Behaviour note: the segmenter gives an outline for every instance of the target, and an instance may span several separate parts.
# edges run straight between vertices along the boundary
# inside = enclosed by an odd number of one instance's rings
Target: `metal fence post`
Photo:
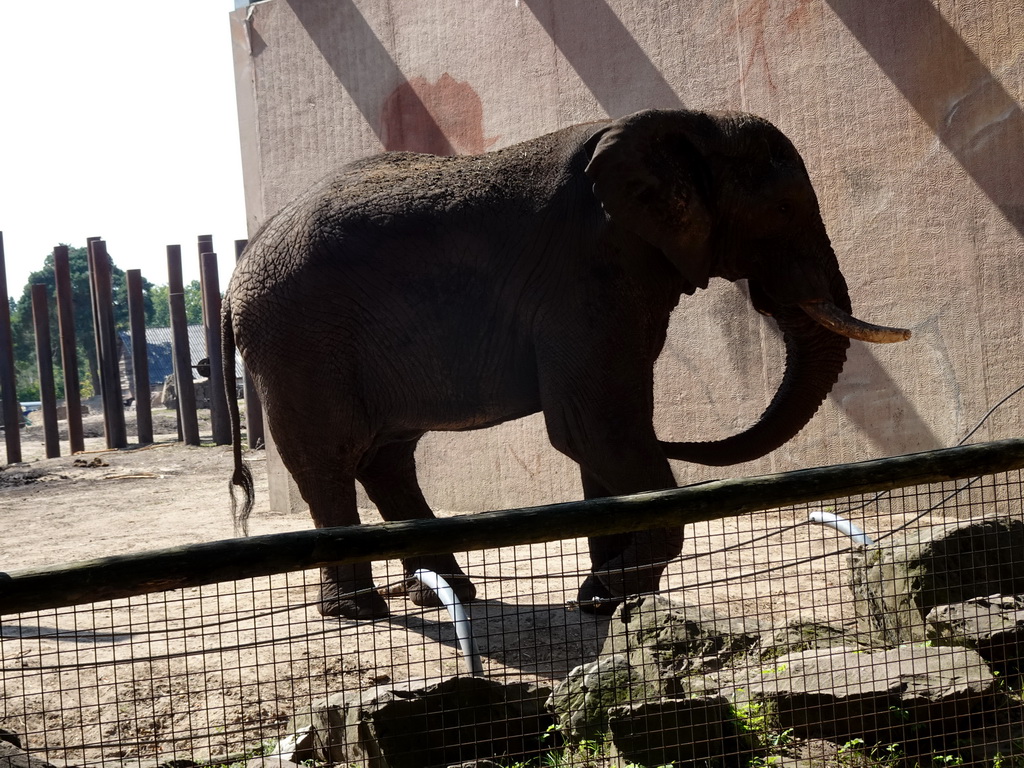
[[[48,292],[46,284],[37,283],[32,285],[30,290],[41,404],[44,426],[45,454],[47,458],[60,457],[59,431],[57,422],[55,384],[53,372],[53,360],[50,333]]]
[[[123,448],[127,446],[127,435],[124,417],[123,397],[117,355],[116,336],[114,327],[111,264],[104,240],[92,241],[92,273],[95,286],[94,298],[97,320],[96,337],[98,341],[106,432],[106,443],[108,448]]]
[[[18,402],[13,351],[13,337],[11,332],[9,298],[7,284],[2,232],[0,232],[0,395],[3,401],[0,421],[4,426],[6,454],[7,463],[13,464],[22,462],[20,436],[20,410]]]
[[[153,429],[146,335],[141,271],[136,269],[126,271],[127,281],[133,368],[138,443],[143,444],[153,443]]]
[[[105,435],[109,435],[110,430],[108,409],[106,407],[106,384],[100,341],[100,328],[95,271],[94,245],[102,238],[98,236],[91,236],[86,238],[87,248],[87,269],[90,298],[90,304],[95,352],[94,356],[96,381],[94,383],[98,384],[98,394],[100,395]]]
[[[181,263],[181,245],[167,245],[169,304],[172,332],[172,346],[174,362],[174,371],[178,405],[177,409],[179,434],[187,445],[199,445],[200,442],[191,364],[191,353],[188,332]]]
[[[60,339],[70,453],[74,453],[84,451],[84,432],[82,418],[81,399],[73,302],[73,291],[71,281],[68,246],[58,245],[53,249],[58,323]]]
[[[201,266],[205,328],[210,372],[208,381],[213,442],[218,445],[230,444],[232,440],[227,410],[228,406],[226,388],[228,383],[234,390],[235,382],[226,383],[223,376],[220,330],[221,298],[219,288],[217,257],[214,252],[206,252],[201,255]]]

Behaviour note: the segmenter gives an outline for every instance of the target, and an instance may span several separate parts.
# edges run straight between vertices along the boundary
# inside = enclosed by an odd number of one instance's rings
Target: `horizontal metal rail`
[[[482,513],[449,518],[309,530],[211,542],[77,562],[56,567],[0,573],[0,615],[67,606],[313,568],[333,564],[400,558],[454,551],[461,552],[697,523],[785,506],[1004,472],[1024,468],[1024,439],[1013,439],[882,459],[745,478],[713,481],[680,488],[616,497]]]

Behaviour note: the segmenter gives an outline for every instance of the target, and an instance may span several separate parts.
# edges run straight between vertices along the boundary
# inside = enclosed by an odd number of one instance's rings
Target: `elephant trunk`
[[[826,329],[798,310],[776,318],[785,338],[786,362],[783,379],[774,397],[758,421],[747,430],[719,441],[701,442],[662,442],[666,457],[711,466],[725,466],[757,459],[778,448],[797,434],[814,415],[837,380],[845,362],[849,339]]]
[[[778,448],[797,434],[815,414],[841,373],[851,338],[877,343],[898,342],[910,337],[908,330],[871,325],[849,315],[850,303],[845,281],[837,269],[832,272],[828,293],[834,300],[806,300],[781,308],[770,299],[760,283],[750,282],[751,300],[760,312],[774,316],[784,337],[786,349],[785,373],[776,394],[758,421],[745,431],[720,441],[702,442],[661,442],[667,457],[711,466],[723,466],[755,460]]]

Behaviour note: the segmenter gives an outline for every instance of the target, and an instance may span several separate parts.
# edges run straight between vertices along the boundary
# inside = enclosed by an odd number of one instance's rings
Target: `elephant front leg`
[[[625,418],[612,407],[596,408],[576,401],[568,408],[545,410],[549,433],[555,446],[580,464],[585,494],[588,499],[627,495],[677,486],[672,470],[654,435],[646,402],[636,403],[636,417]],[[682,528],[639,531],[591,538],[589,542],[591,550],[591,573],[580,589],[578,597],[582,609],[594,613],[611,613],[626,595],[655,592],[669,561],[678,556],[683,544]],[[625,395],[616,401],[620,405],[629,398]],[[570,414],[572,419],[558,418],[563,414]]]
[[[656,592],[668,561],[679,555],[683,542],[683,528],[675,528],[589,537],[588,542],[591,565],[591,572],[581,586],[577,598],[582,611],[599,615],[611,615],[620,603],[625,595]],[[613,495],[592,475],[584,469],[581,474],[586,499],[599,498]]]
[[[627,535],[624,541],[620,535],[589,538],[592,556],[595,550],[607,551],[610,543],[616,550],[601,562],[593,562],[591,573],[581,586],[578,597],[581,609],[594,614],[611,614],[621,602],[624,596],[635,594],[649,594],[657,591],[660,581],[669,561],[677,557],[682,548],[683,536],[681,528],[647,530]]]

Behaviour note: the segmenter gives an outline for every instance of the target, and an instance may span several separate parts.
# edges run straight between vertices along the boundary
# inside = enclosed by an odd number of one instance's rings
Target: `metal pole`
[[[73,291],[71,282],[68,246],[58,245],[53,249],[59,333],[60,338],[70,452],[74,453],[84,451],[84,432],[82,420],[81,401],[73,304]]]
[[[201,296],[205,295],[204,281],[204,277],[202,269],[203,258],[204,254],[214,252],[212,235],[199,235],[197,238],[197,244],[200,267],[200,286]],[[206,310],[205,302],[201,302],[202,318],[202,323],[204,328],[208,327],[208,320]]]
[[[106,383],[103,394],[104,410],[109,428],[106,435],[107,448],[127,448],[127,435],[124,417],[123,397],[116,348],[116,337],[114,328],[111,264],[104,241],[98,240],[93,243],[93,263],[95,270],[96,296],[96,305],[99,327],[97,334],[100,344],[102,378]]]
[[[259,396],[247,368],[243,364],[243,395],[245,403],[246,425],[247,438],[250,449],[265,448],[264,423],[262,407]],[[240,260],[248,240],[235,240],[235,247],[236,263]]]
[[[128,304],[129,308],[136,415],[138,444],[143,445],[153,442],[153,426],[148,361],[148,347],[146,337],[143,291],[141,271],[137,269],[127,271]]]
[[[181,263],[181,245],[167,245],[169,303],[172,331],[172,347],[174,359],[175,384],[177,393],[178,405],[177,411],[181,437],[187,445],[200,445],[195,395],[192,376],[191,357],[185,304]]]
[[[20,439],[20,410],[18,401],[13,353],[13,337],[11,331],[9,297],[7,285],[2,231],[0,233],[0,398],[2,398],[2,411],[0,421],[4,427],[6,454],[6,461],[10,464],[20,463],[22,459]]]
[[[214,443],[220,445],[230,444],[232,440],[228,410],[226,386],[234,390],[235,382],[225,383],[222,365],[222,354],[219,323],[221,308],[217,256],[212,251],[201,254],[201,266],[204,315],[208,320],[205,327],[207,347],[207,355],[210,364],[209,389],[212,434]]]
[[[33,284],[30,289],[39,381],[44,427],[45,454],[47,458],[60,457],[59,431],[57,421],[55,385],[53,371],[53,361],[48,308],[48,293],[46,284]]]
[[[98,236],[87,237],[87,267],[89,280],[90,302],[95,350],[95,369],[98,385],[104,424],[104,433],[107,438],[107,448],[111,447],[109,437],[111,430],[109,409],[107,407],[107,392],[108,384],[103,364],[103,350],[101,328],[99,317],[99,307],[97,297],[95,244],[102,239]]]

